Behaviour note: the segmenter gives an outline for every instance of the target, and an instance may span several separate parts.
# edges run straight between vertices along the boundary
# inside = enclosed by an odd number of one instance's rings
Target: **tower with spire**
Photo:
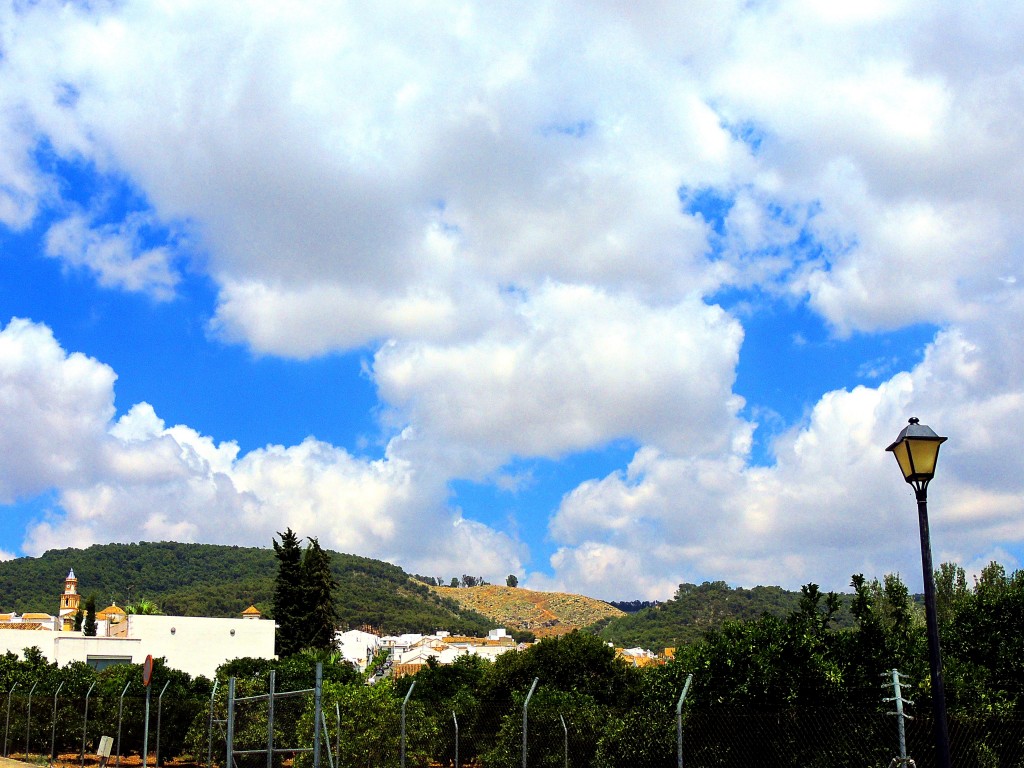
[[[68,631],[72,630],[74,624],[75,616],[79,609],[81,597],[77,590],[78,579],[71,568],[65,580],[65,585],[64,592],[61,596],[59,615],[60,622],[63,630]]]

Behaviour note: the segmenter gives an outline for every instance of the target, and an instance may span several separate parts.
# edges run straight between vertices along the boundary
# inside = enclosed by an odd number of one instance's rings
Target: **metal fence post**
[[[693,676],[692,673],[688,675],[684,684],[683,690],[677,703],[676,711],[677,725],[677,768],[683,768],[683,756],[682,717],[682,707],[692,681]]]
[[[400,756],[400,762],[401,768],[405,768],[406,758],[406,706],[415,686],[415,680],[413,680],[401,706],[401,733]]]
[[[336,728],[335,751],[335,763],[340,766],[340,745],[341,725],[340,702],[336,701]]]
[[[144,681],[145,693],[144,721],[142,759],[141,764],[143,768],[147,768],[148,764],[148,749],[151,694],[152,688],[148,681]]]
[[[7,708],[3,754],[5,758],[8,756],[8,740],[10,720],[10,713],[12,697],[14,691],[17,687],[19,683],[15,682],[12,686],[8,694]]]
[[[454,768],[459,768],[459,727],[457,717],[454,709],[452,713],[454,725]]]
[[[28,760],[29,752],[30,737],[31,715],[32,695],[39,682],[34,682],[29,692],[27,711],[26,734],[25,759]]]
[[[313,745],[313,768],[320,768],[320,722],[322,718],[322,689],[323,667],[322,662],[317,662],[315,669],[314,702],[314,722]]]
[[[334,768],[334,761],[332,755],[326,718],[326,714],[321,710],[321,721],[323,729],[324,738],[327,745],[326,754],[329,768]]]
[[[52,719],[51,736],[51,740],[49,757],[51,764],[55,754],[55,737],[57,714],[57,704],[60,691],[64,687],[64,682],[62,680],[54,694],[53,714]]]
[[[157,715],[156,738],[155,761],[156,768],[159,768],[160,764],[160,740],[161,730],[162,708],[162,700],[171,680],[167,680],[158,697],[158,710]]]
[[[209,722],[208,731],[208,751],[207,768],[212,768],[212,749],[213,731],[214,709],[215,698],[220,680],[215,680],[210,700]]]
[[[236,681],[236,677],[230,677],[229,682],[227,712],[226,747],[226,761],[225,765],[229,768],[233,765],[234,751],[234,726]]]
[[[276,686],[276,671],[272,669],[269,673],[268,688],[268,735],[267,758],[267,768],[273,768],[274,730],[274,702]]]
[[[122,721],[123,715],[123,700],[131,683],[129,681],[122,692],[119,700],[118,719],[117,741],[116,768],[120,768],[121,748]]]
[[[84,768],[84,758],[86,745],[87,733],[88,716],[89,698],[96,684],[94,680],[86,694],[83,719],[83,727],[82,746],[80,758],[80,766]]]
[[[523,709],[523,726],[522,749],[522,764],[523,768],[527,768],[527,758],[528,752],[527,737],[528,733],[527,722],[529,702],[533,695],[540,678],[535,678],[530,688],[527,696],[524,702]]]

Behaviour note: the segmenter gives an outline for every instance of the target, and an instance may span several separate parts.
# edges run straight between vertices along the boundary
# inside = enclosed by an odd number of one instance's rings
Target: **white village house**
[[[477,655],[493,661],[500,654],[517,648],[515,641],[504,628],[489,630],[487,638],[452,636],[448,631],[438,631],[432,635],[410,633],[394,636],[379,636],[359,629],[336,633],[337,647],[344,658],[363,672],[379,650],[386,650],[390,653],[385,674],[405,675],[413,674],[425,665],[428,658],[433,658],[438,664],[451,664],[460,656]]]

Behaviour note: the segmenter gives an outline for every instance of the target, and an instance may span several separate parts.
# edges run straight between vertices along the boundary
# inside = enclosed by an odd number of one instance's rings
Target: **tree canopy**
[[[278,569],[274,584],[273,616],[277,624],[276,653],[283,657],[293,654],[302,648],[306,630],[305,594],[302,564],[302,553],[297,534],[288,527],[285,532],[279,534],[281,541],[273,540],[273,546],[278,563]]]
[[[334,647],[337,624],[337,614],[334,601],[334,595],[338,585],[333,575],[329,557],[320,546],[317,538],[311,538],[302,559],[302,584],[306,613],[304,617],[305,631],[305,647],[327,650]]]

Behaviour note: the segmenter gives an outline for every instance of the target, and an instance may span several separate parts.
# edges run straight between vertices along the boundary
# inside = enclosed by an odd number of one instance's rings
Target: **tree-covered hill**
[[[701,638],[707,631],[721,627],[728,619],[751,621],[766,613],[780,618],[789,615],[799,607],[801,593],[788,591],[776,586],[758,586],[751,589],[729,587],[724,581],[702,583],[701,585],[681,584],[672,600],[593,626],[602,638],[620,647],[642,647],[656,650],[687,645]],[[837,626],[849,626],[853,620],[847,608],[848,596],[843,596],[842,609],[837,617]]]
[[[273,549],[166,542],[97,545],[84,549],[52,550],[37,558],[21,558],[0,563],[0,610],[56,612],[66,575],[73,567],[83,596],[95,595],[99,608],[115,601],[122,606],[145,597],[167,614],[226,617],[236,616],[252,603],[271,617],[277,561]],[[519,627],[511,614],[500,622],[489,607],[465,602],[478,593],[504,592],[522,598],[527,591],[507,588],[432,589],[390,563],[331,551],[332,570],[339,586],[335,596],[340,625],[349,627],[372,626],[389,633],[447,631],[478,635],[497,625]],[[706,582],[700,585],[682,584],[672,600],[617,618],[606,618],[590,628],[617,646],[657,649],[687,645],[730,619],[754,620],[765,613],[779,617],[790,615],[799,605],[800,594],[775,587],[731,588],[723,582]],[[558,617],[561,631],[597,620],[599,613],[562,610],[559,593],[529,593]],[[838,626],[851,624],[845,595]],[[576,602],[587,599],[570,595]]]
[[[20,558],[0,563],[0,611],[56,613],[68,570],[74,569],[83,596],[94,594],[100,607],[115,601],[123,606],[142,597],[154,602],[167,614],[222,617],[237,616],[252,603],[267,615],[272,615],[273,583],[278,566],[273,549],[168,542],[143,542],[136,544],[95,545],[85,549],[52,550],[37,558]],[[390,632],[426,632],[444,628],[455,633],[484,634],[493,625],[486,619],[432,593],[425,585],[414,581],[400,568],[385,562],[352,555],[330,552],[333,573],[339,585],[335,598],[341,625],[354,626],[368,625]]]

